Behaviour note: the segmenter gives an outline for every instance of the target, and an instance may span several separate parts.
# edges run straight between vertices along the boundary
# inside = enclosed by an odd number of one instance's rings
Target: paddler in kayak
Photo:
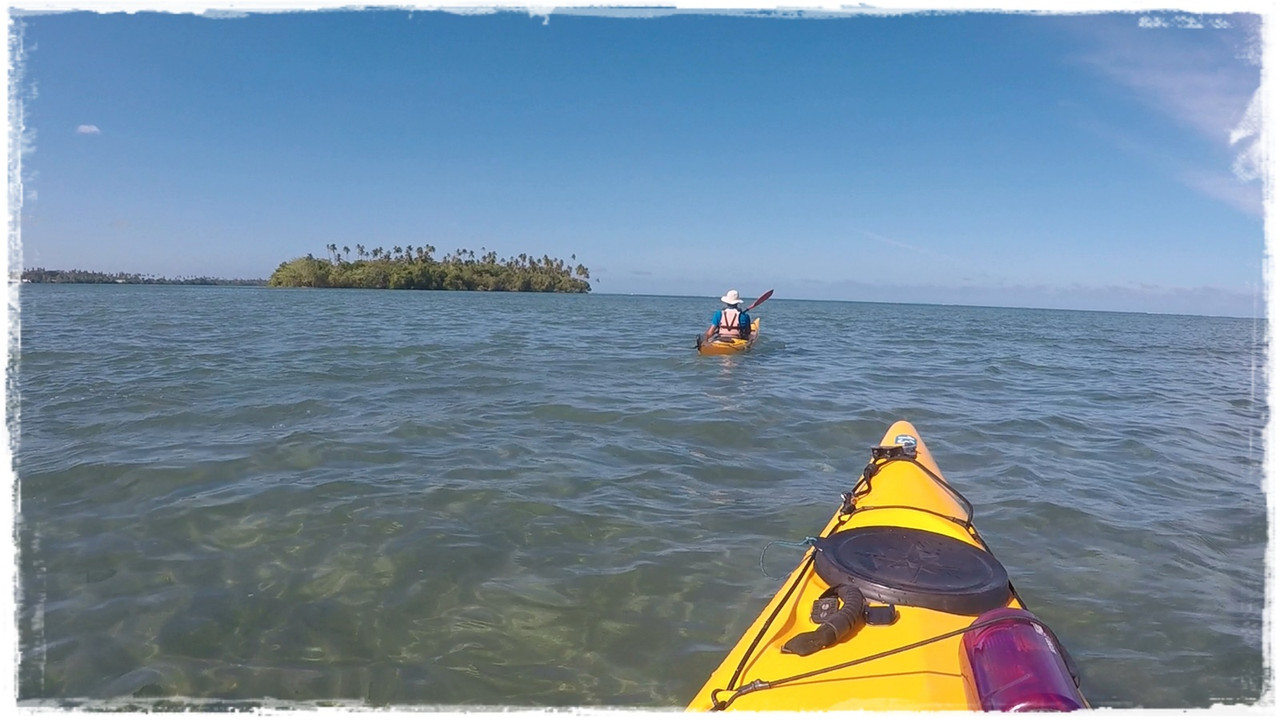
[[[718,336],[722,339],[749,339],[751,332],[751,325],[752,321],[747,311],[742,310],[740,306],[742,301],[736,289],[730,289],[720,300],[726,305],[711,317],[711,324],[704,334],[705,340],[710,340]]]

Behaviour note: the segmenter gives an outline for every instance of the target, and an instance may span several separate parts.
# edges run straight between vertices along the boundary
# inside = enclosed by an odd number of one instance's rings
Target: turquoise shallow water
[[[759,309],[763,334],[754,352],[731,358],[698,357],[692,346],[716,299],[153,286],[22,286],[19,342],[13,346],[11,427],[18,489],[20,702],[28,705],[65,702],[314,704],[681,707],[687,702],[780,583],[761,573],[761,551],[772,541],[798,541],[820,530],[893,419],[913,421],[949,479],[976,507],[975,522],[1032,609],[1051,624],[1078,660],[1090,702],[1103,707],[1192,708],[1257,701],[1269,674],[1262,652],[1267,524],[1262,435],[1266,420],[1265,321],[1245,319],[1008,309],[771,300]],[[777,576],[800,556],[775,545],[765,569]]]

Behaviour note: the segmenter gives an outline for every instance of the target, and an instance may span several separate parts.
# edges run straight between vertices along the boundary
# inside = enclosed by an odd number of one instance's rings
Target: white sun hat
[[[732,288],[725,296],[721,298],[722,302],[731,305],[741,304],[741,299],[737,290]]]

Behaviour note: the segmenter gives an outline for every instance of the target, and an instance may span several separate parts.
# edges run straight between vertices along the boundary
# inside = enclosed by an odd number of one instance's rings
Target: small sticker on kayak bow
[[[917,440],[912,435],[902,434],[894,437],[894,444],[901,445],[905,447],[913,447],[917,444]]]

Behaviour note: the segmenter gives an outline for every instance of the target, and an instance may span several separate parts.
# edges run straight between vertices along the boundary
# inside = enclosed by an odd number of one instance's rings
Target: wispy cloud
[[[800,280],[791,283],[786,289],[791,297],[875,302],[955,304],[959,305],[1163,313],[1241,317],[1257,317],[1266,315],[1265,297],[1260,287],[1225,288],[1205,286],[1191,287],[1164,286],[1142,283],[1092,285],[1082,283],[1054,284],[1000,284],[965,283],[954,285],[901,284],[886,282]]]
[[[1259,170],[1256,165],[1260,160],[1251,158],[1248,163],[1255,165],[1246,172],[1239,169],[1242,161],[1238,161],[1233,173],[1204,171],[1200,170],[1185,170],[1178,175],[1178,180],[1184,185],[1204,195],[1225,203],[1245,213],[1261,217],[1264,211],[1261,189],[1258,185],[1250,182],[1257,179]]]
[[[920,259],[925,258],[933,262],[929,263],[937,268],[946,268],[948,273],[966,272],[986,282],[994,281],[998,279],[985,271],[987,263],[976,263],[972,260],[947,254],[928,247],[916,245],[892,238],[864,229],[860,229],[856,231],[868,238],[892,247],[906,250],[916,256],[913,260],[918,270],[920,266]]]
[[[1175,23],[1159,21],[1159,16],[1133,16],[1139,30],[1113,25],[1092,35],[1092,48],[1079,58],[1103,76],[1132,91],[1137,99],[1205,138],[1233,156],[1231,170],[1236,182],[1251,189],[1232,188],[1229,175],[1200,170],[1182,171],[1178,176],[1190,187],[1251,213],[1260,214],[1260,190],[1255,183],[1262,175],[1260,29],[1254,17],[1233,14],[1204,21]]]
[[[933,252],[923,248],[898,240],[884,236],[868,230],[863,229],[858,231],[866,237],[891,246],[919,253]]]
[[[102,133],[98,126],[89,124],[78,125],[76,129],[76,134],[87,135],[98,135]]]
[[[1262,114],[1260,97],[1261,89],[1255,92],[1241,121],[1230,135],[1230,143],[1234,146],[1239,145],[1241,150],[1233,167],[1234,174],[1243,181],[1257,180],[1261,177],[1265,161],[1260,140],[1261,136]]]
[[[1226,26],[1179,28],[1145,26],[1145,30],[1121,32],[1118,27],[1096,35],[1097,44],[1092,52],[1082,58],[1101,74],[1133,90],[1137,97],[1209,138],[1227,142],[1240,125],[1259,87],[1261,70],[1257,52],[1248,49],[1259,42],[1258,28],[1238,20]],[[1140,17],[1133,20],[1143,27]]]

